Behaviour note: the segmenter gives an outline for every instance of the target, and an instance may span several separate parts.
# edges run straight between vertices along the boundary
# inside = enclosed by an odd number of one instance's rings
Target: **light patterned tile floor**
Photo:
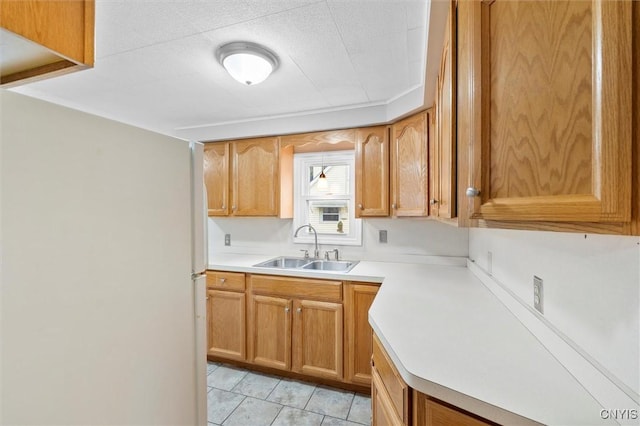
[[[207,371],[208,399],[208,416],[209,426],[260,426],[305,426],[355,426],[370,425],[371,415],[371,401],[369,397],[352,392],[276,376],[253,372],[229,365],[209,362]]]

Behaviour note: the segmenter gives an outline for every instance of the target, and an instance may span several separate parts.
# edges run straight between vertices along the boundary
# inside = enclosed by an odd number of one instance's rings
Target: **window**
[[[355,219],[354,208],[355,173],[354,151],[335,151],[322,153],[306,153],[294,154],[294,229],[305,224],[310,224],[316,229],[319,244],[348,245],[360,245],[362,240],[361,231],[361,220]],[[294,237],[294,243],[314,243],[314,235],[307,227],[299,232],[298,237]],[[320,176],[323,172],[326,178],[325,187],[320,181]]]

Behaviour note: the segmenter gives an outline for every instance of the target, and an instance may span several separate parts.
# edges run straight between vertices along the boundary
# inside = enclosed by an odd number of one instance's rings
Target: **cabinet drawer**
[[[210,288],[237,291],[245,291],[245,274],[243,273],[226,272],[216,271],[207,271],[207,287]]]
[[[378,374],[384,388],[390,399],[396,415],[401,419],[404,424],[408,424],[409,414],[409,390],[408,386],[403,380],[394,366],[388,355],[385,351],[377,336],[373,334],[373,363],[376,373]]]
[[[249,280],[252,293],[294,297],[312,300],[322,300],[339,302],[342,301],[342,282],[338,281],[334,281],[289,277],[258,275],[249,275]]]

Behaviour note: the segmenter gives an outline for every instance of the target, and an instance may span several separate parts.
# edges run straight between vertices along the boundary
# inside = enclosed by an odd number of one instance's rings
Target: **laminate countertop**
[[[600,413],[603,408],[576,379],[467,267],[458,266],[362,261],[348,273],[318,272],[258,268],[251,266],[269,259],[269,255],[244,255],[222,254],[211,258],[209,269],[240,272],[383,283],[369,312],[369,322],[407,384],[414,389],[491,420],[506,425],[542,423],[552,425],[567,425],[618,424],[610,420],[602,420]]]

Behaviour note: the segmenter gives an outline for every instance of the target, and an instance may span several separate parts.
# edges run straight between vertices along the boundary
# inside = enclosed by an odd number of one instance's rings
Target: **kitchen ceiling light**
[[[231,76],[236,80],[246,85],[253,85],[263,82],[278,66],[278,59],[275,54],[263,47],[257,44],[249,42],[232,42],[219,47],[217,53],[217,57],[219,61]]]

